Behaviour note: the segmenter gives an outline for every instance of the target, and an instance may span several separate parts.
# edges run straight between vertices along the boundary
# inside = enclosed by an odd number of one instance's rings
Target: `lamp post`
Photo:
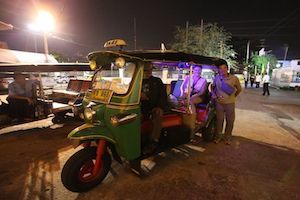
[[[52,15],[49,12],[45,11],[39,11],[35,22],[34,24],[31,24],[27,27],[31,30],[41,32],[43,35],[44,48],[45,56],[45,62],[49,62],[48,57],[49,52],[48,47],[48,42],[47,38],[49,33],[54,30],[54,19]]]
[[[47,34],[45,31],[43,34],[44,45],[45,57],[46,64],[49,60],[48,59],[48,57],[49,52],[48,47]]]

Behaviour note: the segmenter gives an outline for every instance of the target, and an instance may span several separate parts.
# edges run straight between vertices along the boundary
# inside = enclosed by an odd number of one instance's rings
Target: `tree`
[[[207,23],[209,24],[204,25],[202,31],[200,26],[194,25],[196,26],[191,26],[186,29],[186,27],[177,27],[174,36],[174,41],[171,45],[172,50],[182,51],[188,53],[199,54],[199,55],[215,57],[219,57],[224,59],[228,62],[230,66],[236,68],[236,63],[234,60],[236,53],[233,49],[233,47],[230,43],[232,37],[230,33],[225,31],[222,27],[218,27],[217,24]]]
[[[255,73],[256,72],[257,74],[261,74],[265,72],[266,72],[268,63],[269,63],[269,69],[270,71],[276,67],[277,59],[274,55],[270,54],[261,55],[255,54],[254,53],[251,57],[251,62],[253,67],[252,68],[251,73]],[[256,71],[255,69],[256,67]]]
[[[59,63],[68,62],[69,60],[67,57],[60,53],[56,52],[51,52],[51,55],[54,56],[54,57]]]

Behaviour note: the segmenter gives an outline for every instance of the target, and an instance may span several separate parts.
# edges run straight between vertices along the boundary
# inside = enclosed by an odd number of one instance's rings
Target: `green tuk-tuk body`
[[[139,157],[141,153],[141,136],[140,132],[141,128],[140,97],[143,74],[143,63],[140,59],[128,57],[119,53],[113,52],[96,52],[89,55],[90,62],[103,70],[106,69],[111,70],[112,64],[118,57],[125,60],[124,66],[128,63],[134,66],[134,71],[131,72],[132,78],[126,92],[120,92],[124,94],[117,94],[107,90],[108,89],[98,89],[92,88],[86,95],[83,102],[84,107],[90,108],[92,113],[94,113],[92,119],[88,119],[85,117],[86,124],[73,130],[68,137],[75,140],[83,140],[104,139],[114,144],[118,154],[128,160],[133,160]],[[120,117],[124,118],[126,116],[130,118],[123,122],[116,122]],[[113,66],[119,71],[125,69],[126,71],[126,66],[117,67]],[[121,77],[112,77],[112,80],[119,80]]]

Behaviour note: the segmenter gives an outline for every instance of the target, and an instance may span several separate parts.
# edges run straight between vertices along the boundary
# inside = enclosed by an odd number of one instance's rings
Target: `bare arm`
[[[180,87],[180,97],[184,97],[185,95],[185,85],[186,85],[189,78],[187,77],[189,76],[186,76]]]

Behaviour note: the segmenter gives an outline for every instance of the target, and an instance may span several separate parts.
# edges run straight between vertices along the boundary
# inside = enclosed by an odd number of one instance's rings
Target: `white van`
[[[271,84],[274,86],[282,88],[291,88],[300,87],[300,60],[292,60],[290,63],[291,66],[278,68],[277,69],[273,69],[272,73]]]

